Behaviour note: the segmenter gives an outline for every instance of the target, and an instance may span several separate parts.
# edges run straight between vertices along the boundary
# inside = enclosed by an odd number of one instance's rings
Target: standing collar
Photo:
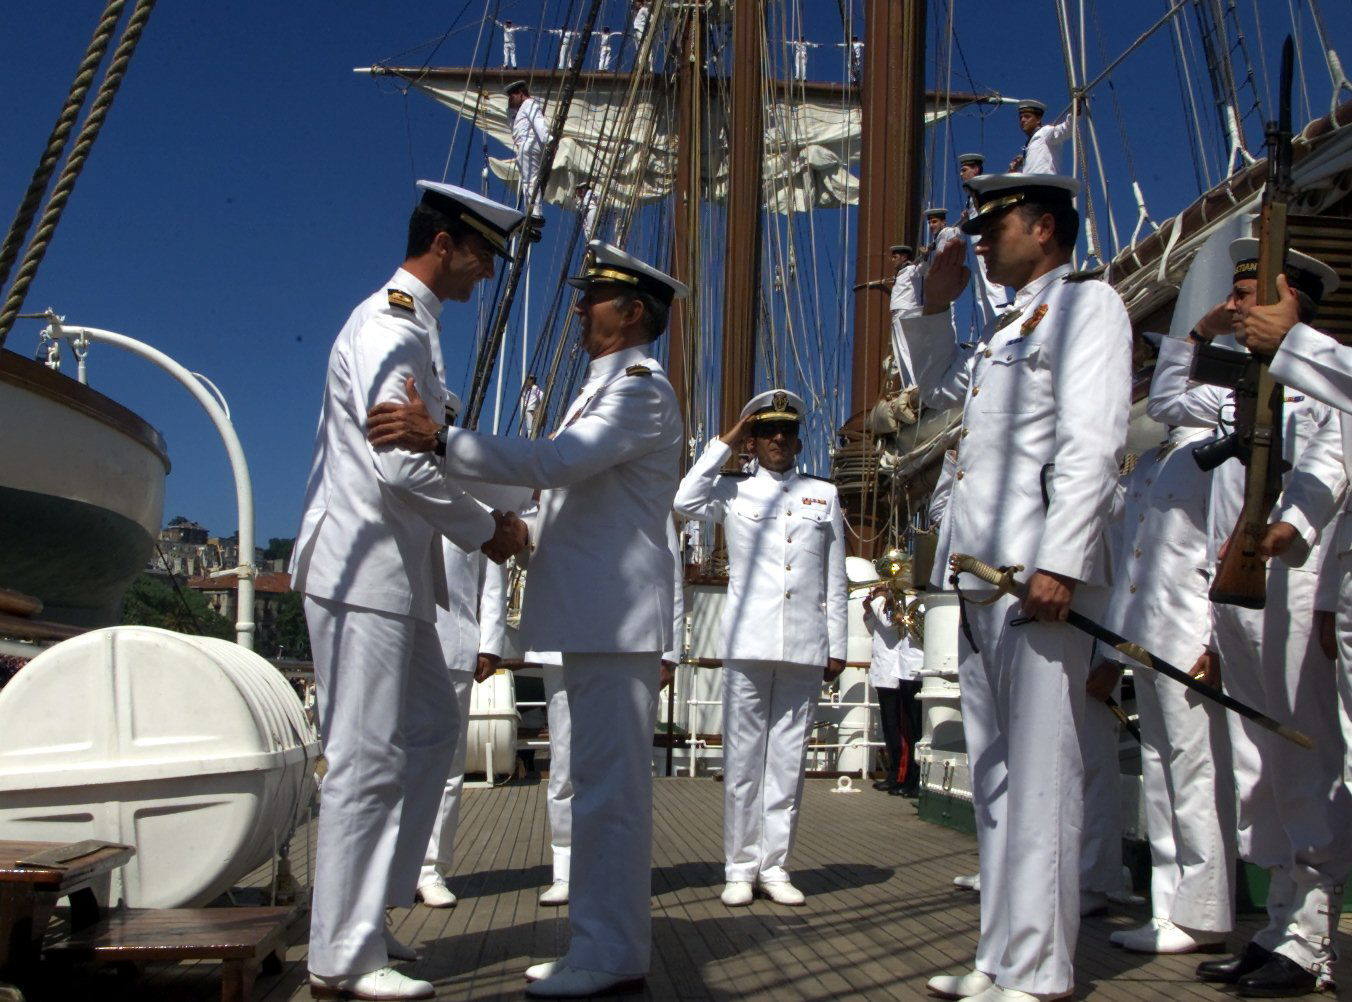
[[[1064,277],[1071,272],[1071,265],[1067,263],[1053,269],[1030,282],[1018,291],[1012,305],[1016,308],[1022,308],[1032,299],[1039,295],[1053,282]]]
[[[615,373],[632,365],[647,361],[649,357],[645,346],[636,346],[621,350],[591,361],[588,366],[586,382],[590,383],[607,378]]]
[[[410,294],[426,309],[434,321],[438,320],[443,308],[443,304],[432,291],[419,279],[401,267],[396,272],[390,283],[390,287],[397,288]]]
[[[796,477],[797,473],[796,465],[783,472],[778,472],[770,470],[758,464],[756,476],[759,477],[763,476],[777,482],[783,483]]]

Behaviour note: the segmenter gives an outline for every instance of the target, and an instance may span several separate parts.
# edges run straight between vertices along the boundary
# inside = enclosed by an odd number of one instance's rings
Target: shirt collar
[[[797,472],[796,467],[791,467],[787,470],[783,472],[777,472],[758,465],[756,476],[763,476],[777,482],[782,483],[792,479],[797,476]]]
[[[1021,308],[1047,288],[1053,282],[1071,273],[1071,265],[1067,263],[1055,268],[1033,280],[1017,292],[1013,305],[1016,308]]]
[[[397,288],[412,295],[430,315],[434,321],[438,321],[444,305],[439,298],[419,279],[401,267],[396,272],[390,283],[390,287]]]
[[[607,378],[619,371],[645,361],[649,358],[645,347],[636,346],[621,350],[591,361],[588,367],[586,380],[588,384]]]

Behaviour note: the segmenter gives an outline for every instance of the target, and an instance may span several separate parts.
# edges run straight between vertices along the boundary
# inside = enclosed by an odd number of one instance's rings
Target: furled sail
[[[583,180],[598,181],[613,170],[606,196],[609,205],[622,206],[659,200],[672,194],[675,177],[677,128],[673,86],[659,77],[635,86],[629,74],[581,73],[544,197],[551,203],[572,206],[574,187]],[[861,114],[854,88],[831,84],[779,83],[765,116],[764,175],[767,210],[788,213],[858,204],[858,179],[852,171],[858,162],[861,138]],[[515,71],[460,69],[402,69],[374,67],[372,73],[398,75],[500,143],[509,155],[488,158],[488,167],[504,183],[517,184],[519,175],[511,144],[511,121],[501,86]],[[727,171],[727,115],[717,87],[709,87],[707,141],[703,151],[703,197],[717,202],[725,199]],[[928,125],[971,103],[1000,103],[995,95],[930,94],[926,119]],[[544,95],[555,74],[536,71],[534,90]],[[544,99],[545,116],[552,121],[550,101]]]

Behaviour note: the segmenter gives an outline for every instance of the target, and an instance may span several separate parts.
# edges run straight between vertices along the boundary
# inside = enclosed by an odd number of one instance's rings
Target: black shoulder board
[[[822,477],[809,474],[800,474],[808,479],[812,479],[824,482],[830,484],[834,487],[835,486],[834,481],[827,477]]]
[[[389,289],[387,292],[387,299],[389,306],[404,310],[415,314],[415,306],[413,297],[408,293],[402,290],[396,289]]]
[[[1107,270],[1106,265],[1102,265],[1098,267],[1086,269],[1069,273],[1064,277],[1064,281],[1069,282],[1080,282],[1100,279]]]
[[[640,364],[636,364],[629,367],[625,370],[626,375],[631,376],[639,376],[648,377],[652,375],[651,370]]]

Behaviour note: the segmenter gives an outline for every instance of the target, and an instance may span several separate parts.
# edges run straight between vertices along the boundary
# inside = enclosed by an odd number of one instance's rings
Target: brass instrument
[[[879,577],[870,581],[853,583],[847,587],[850,592],[883,586],[890,592],[894,602],[893,618],[895,625],[909,636],[915,644],[923,645],[923,612],[920,606],[920,598],[911,591],[912,584],[910,580],[911,558],[894,546],[874,560],[874,568]]]

